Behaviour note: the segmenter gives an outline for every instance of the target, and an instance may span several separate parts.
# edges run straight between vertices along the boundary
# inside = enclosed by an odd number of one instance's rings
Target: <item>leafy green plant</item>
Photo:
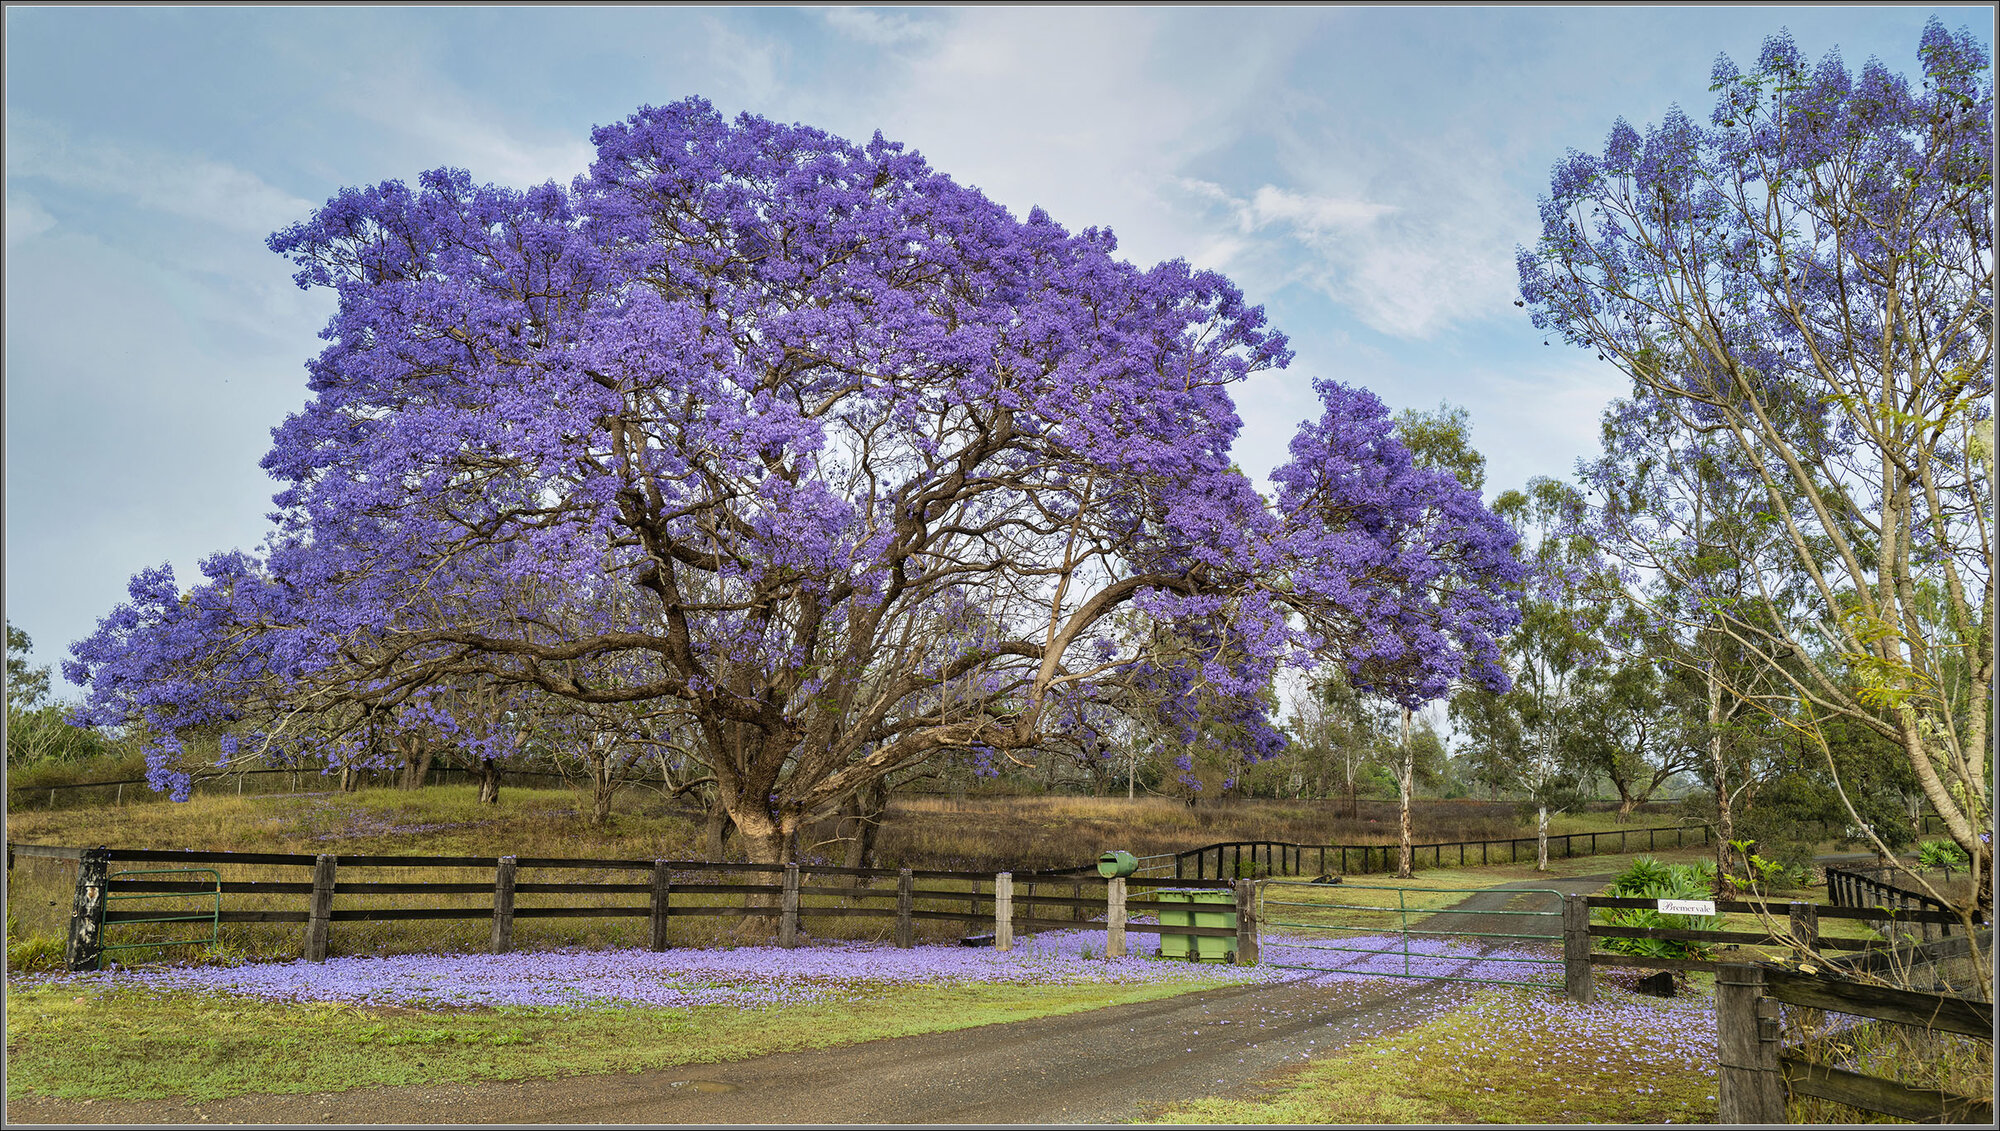
[[[1967,859],[1963,849],[1957,843],[1947,840],[1934,840],[1921,843],[1919,847],[1919,865],[1925,868],[1947,868],[1964,867]]]
[[[1616,898],[1704,900],[1713,896],[1713,866],[1661,863],[1648,856],[1639,856],[1614,880],[1608,894]],[[1721,917],[1666,914],[1647,908],[1600,909],[1595,915],[1600,923],[1612,926],[1669,930],[1716,930],[1721,926]],[[1699,942],[1653,938],[1608,938],[1600,940],[1603,947],[1613,952],[1646,957],[1708,959],[1713,951],[1708,945]]]
[[[1765,892],[1810,886],[1811,874],[1808,867],[1779,860],[1768,859],[1751,850],[1757,842],[1750,840],[1730,840],[1730,844],[1745,863],[1743,873],[1732,873],[1726,877],[1732,887]]]

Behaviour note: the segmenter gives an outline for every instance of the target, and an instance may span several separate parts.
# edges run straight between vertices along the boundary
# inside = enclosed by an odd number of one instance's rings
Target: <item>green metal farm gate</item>
[[[1257,920],[1263,933],[1264,964],[1325,973],[1337,972],[1441,981],[1475,982],[1563,989],[1561,893],[1550,889],[1507,889],[1509,895],[1547,895],[1553,903],[1551,910],[1457,908],[1429,906],[1433,896],[1474,896],[1494,889],[1411,888],[1274,879],[1257,883]],[[1520,918],[1521,931],[1473,930],[1473,917]],[[1528,948],[1555,943],[1548,957],[1540,957]],[[1554,967],[1552,980],[1533,976],[1544,967]],[[1528,928],[1544,921],[1554,929],[1531,932]],[[1515,945],[1504,956],[1495,954],[1507,942]],[[1462,916],[1460,930],[1452,927],[1453,916]]]

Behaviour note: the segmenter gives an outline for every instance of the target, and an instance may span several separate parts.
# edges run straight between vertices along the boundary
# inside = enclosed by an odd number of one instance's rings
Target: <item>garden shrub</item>
[[[1613,882],[1608,894],[1617,898],[1705,900],[1713,897],[1714,870],[1711,864],[1666,864],[1641,854]],[[1654,909],[1637,908],[1629,909],[1601,909],[1594,914],[1600,923],[1613,926],[1675,930],[1717,930],[1721,924],[1721,916],[1696,916],[1663,914]],[[1708,959],[1712,949],[1703,943],[1651,938],[1607,938],[1598,940],[1604,949],[1617,953],[1660,958]]]

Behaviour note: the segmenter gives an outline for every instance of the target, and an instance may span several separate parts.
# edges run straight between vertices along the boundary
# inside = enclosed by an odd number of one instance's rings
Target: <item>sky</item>
[[[1720,53],[1750,67],[1765,37],[1786,28],[1809,59],[1836,50],[1856,70],[1869,57],[1914,76],[1921,28],[1931,15],[1992,42],[1992,9],[1983,6],[1106,8],[74,7],[15,5],[5,9],[5,618],[33,638],[32,662],[58,667],[73,643],[122,600],[131,574],[167,561],[186,585],[208,553],[260,545],[277,485],[258,468],[274,427],[305,403],[305,366],[334,307],[328,292],[301,292],[264,240],[340,191],[451,166],[512,187],[573,179],[591,162],[590,128],[687,97],[864,141],[878,131],[1020,215],[1038,204],[1068,228],[1110,227],[1133,263],[1180,259],[1228,274],[1291,340],[1297,359],[1238,388],[1238,463],[1258,479],[1283,460],[1293,430],[1318,412],[1314,376],[1369,387],[1392,409],[1464,406],[1494,494],[1538,476],[1564,477],[1598,446],[1598,414],[1627,384],[1607,363],[1537,332],[1516,305],[1515,250],[1538,236],[1537,200],[1567,149],[1597,150],[1618,116],[1643,129],[1676,104],[1705,120],[1710,69]]]

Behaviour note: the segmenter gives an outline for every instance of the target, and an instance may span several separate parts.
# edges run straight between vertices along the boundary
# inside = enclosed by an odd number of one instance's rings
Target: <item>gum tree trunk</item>
[[[1414,755],[1410,739],[1411,723],[1411,710],[1405,706],[1401,714],[1401,735],[1403,751],[1400,782],[1401,802],[1399,838],[1400,844],[1398,878],[1410,878],[1413,874],[1413,845],[1412,794],[1414,778]]]

